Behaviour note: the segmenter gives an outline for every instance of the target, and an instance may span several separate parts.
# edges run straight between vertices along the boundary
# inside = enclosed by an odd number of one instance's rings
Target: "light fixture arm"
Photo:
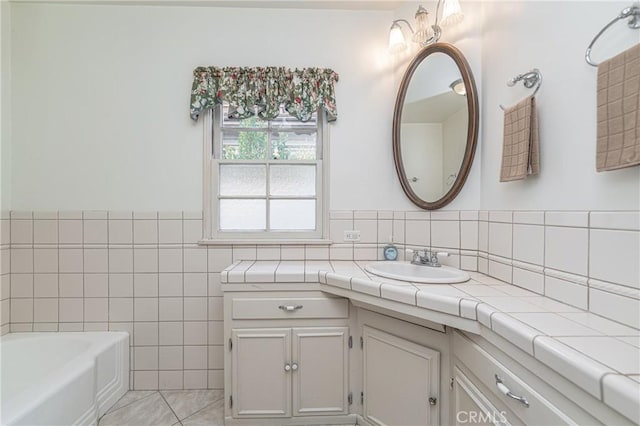
[[[404,22],[408,27],[412,34],[415,32],[409,22],[405,19],[397,19],[393,21],[391,27],[392,28],[397,24],[400,22]]]

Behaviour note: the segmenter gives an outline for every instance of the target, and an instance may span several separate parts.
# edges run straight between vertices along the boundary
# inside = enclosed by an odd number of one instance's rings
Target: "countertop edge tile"
[[[603,402],[615,409],[628,418],[637,424],[640,424],[640,411],[638,408],[638,398],[640,398],[640,383],[633,380],[626,376],[615,374],[607,374],[602,378],[603,398]]]

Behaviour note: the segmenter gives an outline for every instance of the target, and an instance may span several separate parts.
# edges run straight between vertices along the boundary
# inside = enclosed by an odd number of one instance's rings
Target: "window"
[[[282,109],[275,119],[267,121],[254,117],[243,119],[228,118],[228,104],[213,109],[212,120],[206,120],[204,125],[213,130],[205,133],[205,207],[205,238],[216,240],[292,240],[318,240],[324,238],[326,199],[326,144],[323,112],[313,114],[313,118],[306,122],[299,121]]]

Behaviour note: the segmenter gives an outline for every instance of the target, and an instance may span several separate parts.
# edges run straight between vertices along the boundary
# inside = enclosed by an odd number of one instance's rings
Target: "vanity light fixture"
[[[438,13],[440,9],[440,4],[444,1],[441,19],[441,24],[444,26],[454,24],[460,22],[463,18],[459,1],[457,0],[438,0],[435,16],[435,21],[434,25],[430,25],[429,18],[429,14],[425,8],[420,5],[415,15],[415,31],[409,22],[404,19],[398,19],[393,21],[389,33],[389,51],[393,53],[399,52],[407,48],[407,44],[399,22],[404,22],[412,33],[412,41],[423,47],[437,42],[440,38],[442,34],[442,29],[438,23]]]
[[[463,80],[461,78],[452,82],[449,86],[453,92],[457,94],[457,95],[466,96],[466,87]]]

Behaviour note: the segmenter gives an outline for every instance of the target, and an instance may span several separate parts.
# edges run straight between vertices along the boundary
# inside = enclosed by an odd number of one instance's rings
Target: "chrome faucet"
[[[426,249],[420,250],[406,249],[413,253],[411,263],[417,265],[421,265],[433,267],[441,267],[438,256],[449,256],[449,253],[445,252],[437,252]]]

